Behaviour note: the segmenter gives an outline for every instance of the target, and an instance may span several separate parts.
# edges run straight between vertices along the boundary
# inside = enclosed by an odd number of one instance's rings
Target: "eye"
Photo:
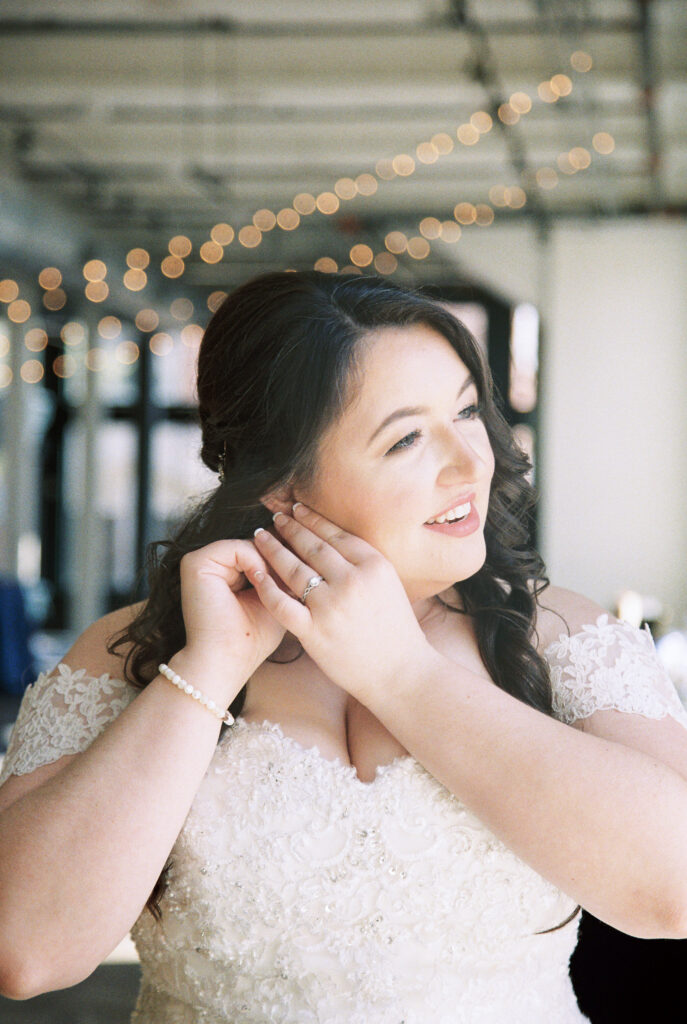
[[[482,408],[481,404],[473,404],[460,411],[464,413],[470,414],[465,418],[472,419],[477,418],[482,412]]]
[[[390,454],[402,449],[412,447],[416,439],[421,436],[421,431],[417,430],[410,433],[396,443],[386,454]]]
[[[422,431],[415,430],[405,436],[387,451],[386,455],[392,454],[399,451],[413,447],[416,440],[422,436]],[[472,404],[461,410],[457,418],[471,420],[476,419],[482,414],[482,404]]]

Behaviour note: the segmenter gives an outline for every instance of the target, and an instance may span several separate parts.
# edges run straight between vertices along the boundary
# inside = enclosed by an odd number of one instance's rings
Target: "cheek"
[[[332,507],[333,520],[347,530],[366,540],[379,550],[390,553],[407,537],[408,525],[416,523],[418,516],[423,517],[418,504],[418,493],[422,494],[423,487],[418,485],[418,481],[407,474],[393,480],[385,479],[381,473],[374,474],[370,477],[361,475],[359,471],[348,475],[342,486],[338,488],[339,501],[336,507]]]
[[[340,527],[365,539],[370,539],[371,532],[388,518],[390,505],[379,492],[374,478],[368,479],[355,465],[339,462],[334,466],[329,466],[319,480],[316,489],[310,493],[310,504],[326,518]]]
[[[476,450],[488,471],[488,475],[492,477],[495,467],[495,458],[493,450],[485,427],[482,427],[481,436],[476,444]]]

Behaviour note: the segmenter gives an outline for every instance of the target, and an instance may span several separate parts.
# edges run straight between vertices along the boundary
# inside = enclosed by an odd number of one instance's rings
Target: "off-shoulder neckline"
[[[641,630],[625,620],[619,620],[612,623],[608,621],[610,613],[604,612],[598,616],[594,623],[586,623],[573,633],[562,632],[541,650],[543,654],[558,645],[572,640],[579,636],[601,631],[605,628],[615,629],[619,627],[647,637],[653,642],[653,637],[647,624]],[[129,681],[105,671],[97,676],[92,676],[83,668],[73,669],[66,661],[60,661],[55,668],[63,676],[62,669],[66,669],[74,679],[81,680],[85,675],[100,682],[111,681],[120,682],[140,693],[140,688]],[[40,671],[36,683],[42,678],[48,678],[52,670]]]
[[[239,715],[218,743],[218,748],[225,750],[229,736],[236,733],[237,729],[274,734],[293,751],[297,752],[300,757],[314,759],[319,765],[323,762],[330,766],[330,770],[352,784],[369,791],[388,774],[401,768],[428,774],[422,764],[410,753],[397,755],[391,761],[376,768],[374,778],[368,782],[359,779],[355,765],[344,762],[339,754],[334,759],[324,756],[316,744],[307,747],[285,732],[279,723],[264,719],[260,721],[247,721]],[[628,622],[620,620],[609,624],[609,613],[601,613],[594,623],[585,624],[573,634],[562,632],[541,651],[545,655],[582,635],[597,635],[605,629],[622,627],[648,636],[653,644],[653,639],[647,625],[641,632]],[[132,690],[141,691],[128,681],[106,672],[94,678],[101,683],[108,681],[121,683]],[[88,675],[84,669],[72,669],[67,662],[61,661],[56,668],[64,676],[63,668],[78,680]],[[39,680],[43,677],[47,680],[48,672],[39,674]]]

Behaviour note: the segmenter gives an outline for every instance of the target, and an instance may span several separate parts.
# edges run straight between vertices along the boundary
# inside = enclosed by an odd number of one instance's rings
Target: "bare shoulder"
[[[131,644],[122,644],[115,653],[108,652],[108,644],[126,628],[137,616],[146,604],[145,600],[109,612],[97,619],[81,633],[61,660],[68,664],[73,669],[85,669],[88,675],[99,676],[107,673],[120,679],[125,659]]]
[[[537,604],[535,625],[539,639],[537,645],[540,652],[563,633],[571,635],[581,630],[583,626],[595,623],[600,615],[607,614],[610,622],[617,621],[616,617],[605,608],[592,599],[578,592],[558,586],[550,585],[540,593]]]

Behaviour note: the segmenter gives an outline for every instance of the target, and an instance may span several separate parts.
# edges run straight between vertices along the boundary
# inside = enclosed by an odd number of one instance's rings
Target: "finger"
[[[269,572],[269,567],[260,553],[251,541],[230,539],[214,541],[202,548],[187,552],[183,559],[201,568],[203,572],[210,572],[225,580],[232,591],[238,591],[245,587],[248,574],[251,570],[261,569]]]
[[[284,540],[305,565],[307,569],[313,569],[331,583],[341,579],[346,572],[350,570],[350,563],[328,540],[309,529],[306,525],[283,513],[277,513],[274,520],[280,539]]]
[[[305,636],[308,629],[312,624],[310,612],[307,606],[284,592],[271,577],[269,573],[258,570],[250,574],[251,581],[257,594],[266,610],[275,618],[277,622],[299,639]]]
[[[375,549],[361,538],[344,530],[309,507],[297,501],[292,510],[294,520],[325,541],[347,561],[353,564],[358,564],[363,561],[373,553],[377,553]]]
[[[299,599],[304,591],[309,581],[316,573],[313,567],[308,565],[284,544],[265,530],[258,529],[254,537],[254,542],[268,562],[276,571],[295,596]]]

